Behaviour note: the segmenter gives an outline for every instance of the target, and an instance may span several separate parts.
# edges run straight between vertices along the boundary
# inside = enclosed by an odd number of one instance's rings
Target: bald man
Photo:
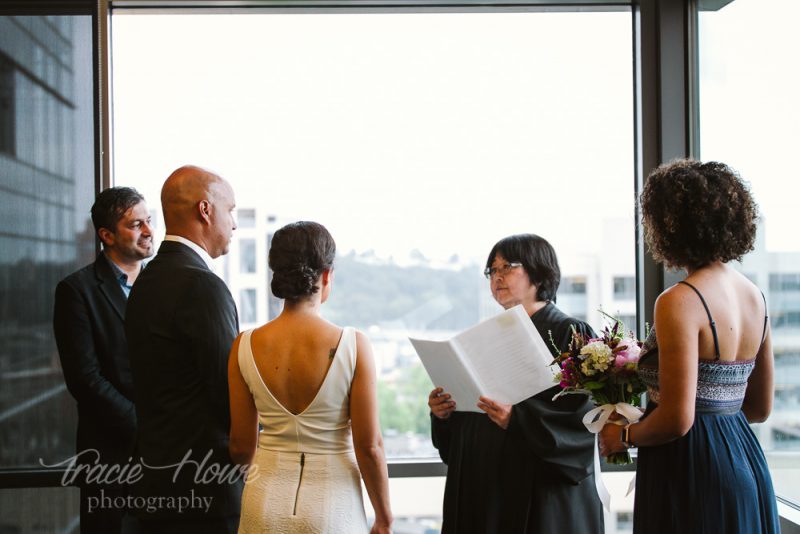
[[[156,256],[139,276],[129,298],[125,326],[136,397],[135,401],[138,424],[135,453],[145,467],[140,481],[134,485],[132,505],[136,518],[126,518],[125,532],[168,533],[212,533],[235,532],[238,526],[242,480],[228,454],[229,410],[226,367],[229,350],[238,331],[238,319],[234,302],[226,285],[211,269],[212,259],[226,254],[236,225],[233,214],[235,203],[232,187],[217,175],[198,167],[186,166],[178,169],[169,176],[162,188],[162,205],[167,234]]]

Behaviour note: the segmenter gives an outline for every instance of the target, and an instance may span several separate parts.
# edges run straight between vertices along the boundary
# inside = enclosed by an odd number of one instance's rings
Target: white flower
[[[610,359],[612,352],[610,348],[602,341],[598,340],[589,343],[581,348],[580,355],[591,356],[594,359]]]
[[[587,376],[591,376],[597,373],[606,371],[613,360],[613,355],[611,350],[603,341],[595,341],[586,345],[581,349],[580,353],[584,359],[581,365],[581,371]]]

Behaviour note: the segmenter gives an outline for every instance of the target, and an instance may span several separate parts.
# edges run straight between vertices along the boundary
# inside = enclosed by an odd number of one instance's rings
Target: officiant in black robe
[[[594,460],[594,436],[582,424],[582,416],[593,407],[585,395],[568,395],[552,400],[560,388],[556,386],[514,405],[505,405],[484,397],[475,401],[485,413],[459,411],[447,392],[436,387],[427,399],[431,410],[432,440],[448,470],[444,497],[442,533],[544,533],[551,532],[604,533],[603,510],[595,485]],[[579,333],[594,334],[590,326],[561,312],[554,303],[561,275],[554,249],[546,240],[531,233],[507,237],[496,244],[489,255],[485,273],[491,283],[492,296],[506,309],[522,303],[544,341],[550,345],[550,337],[560,350],[566,350],[571,340],[573,325]]]

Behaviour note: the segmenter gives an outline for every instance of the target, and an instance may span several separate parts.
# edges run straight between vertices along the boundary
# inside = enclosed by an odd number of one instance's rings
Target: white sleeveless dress
[[[346,327],[327,374],[315,398],[302,413],[295,415],[284,408],[271,393],[256,368],[251,345],[251,330],[244,333],[239,345],[238,362],[242,374],[254,398],[261,428],[253,464],[259,470],[247,480],[243,494],[239,533],[368,533],[362,496],[360,478],[352,443],[349,408],[350,389],[356,366],[356,337],[354,328]]]

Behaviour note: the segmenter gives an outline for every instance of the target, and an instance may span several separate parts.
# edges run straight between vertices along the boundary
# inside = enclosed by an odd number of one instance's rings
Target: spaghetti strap
[[[691,284],[685,281],[679,281],[679,283],[686,285],[692,289],[699,297],[704,307],[708,317],[713,336],[713,339],[715,347],[715,360],[719,360],[721,356],[719,348],[716,326],[706,302],[699,290]]]
[[[765,307],[765,314],[763,330],[762,335],[762,339],[760,345],[760,346],[763,345],[765,339],[767,326],[768,324],[768,310],[766,300],[763,292],[761,292]]]

